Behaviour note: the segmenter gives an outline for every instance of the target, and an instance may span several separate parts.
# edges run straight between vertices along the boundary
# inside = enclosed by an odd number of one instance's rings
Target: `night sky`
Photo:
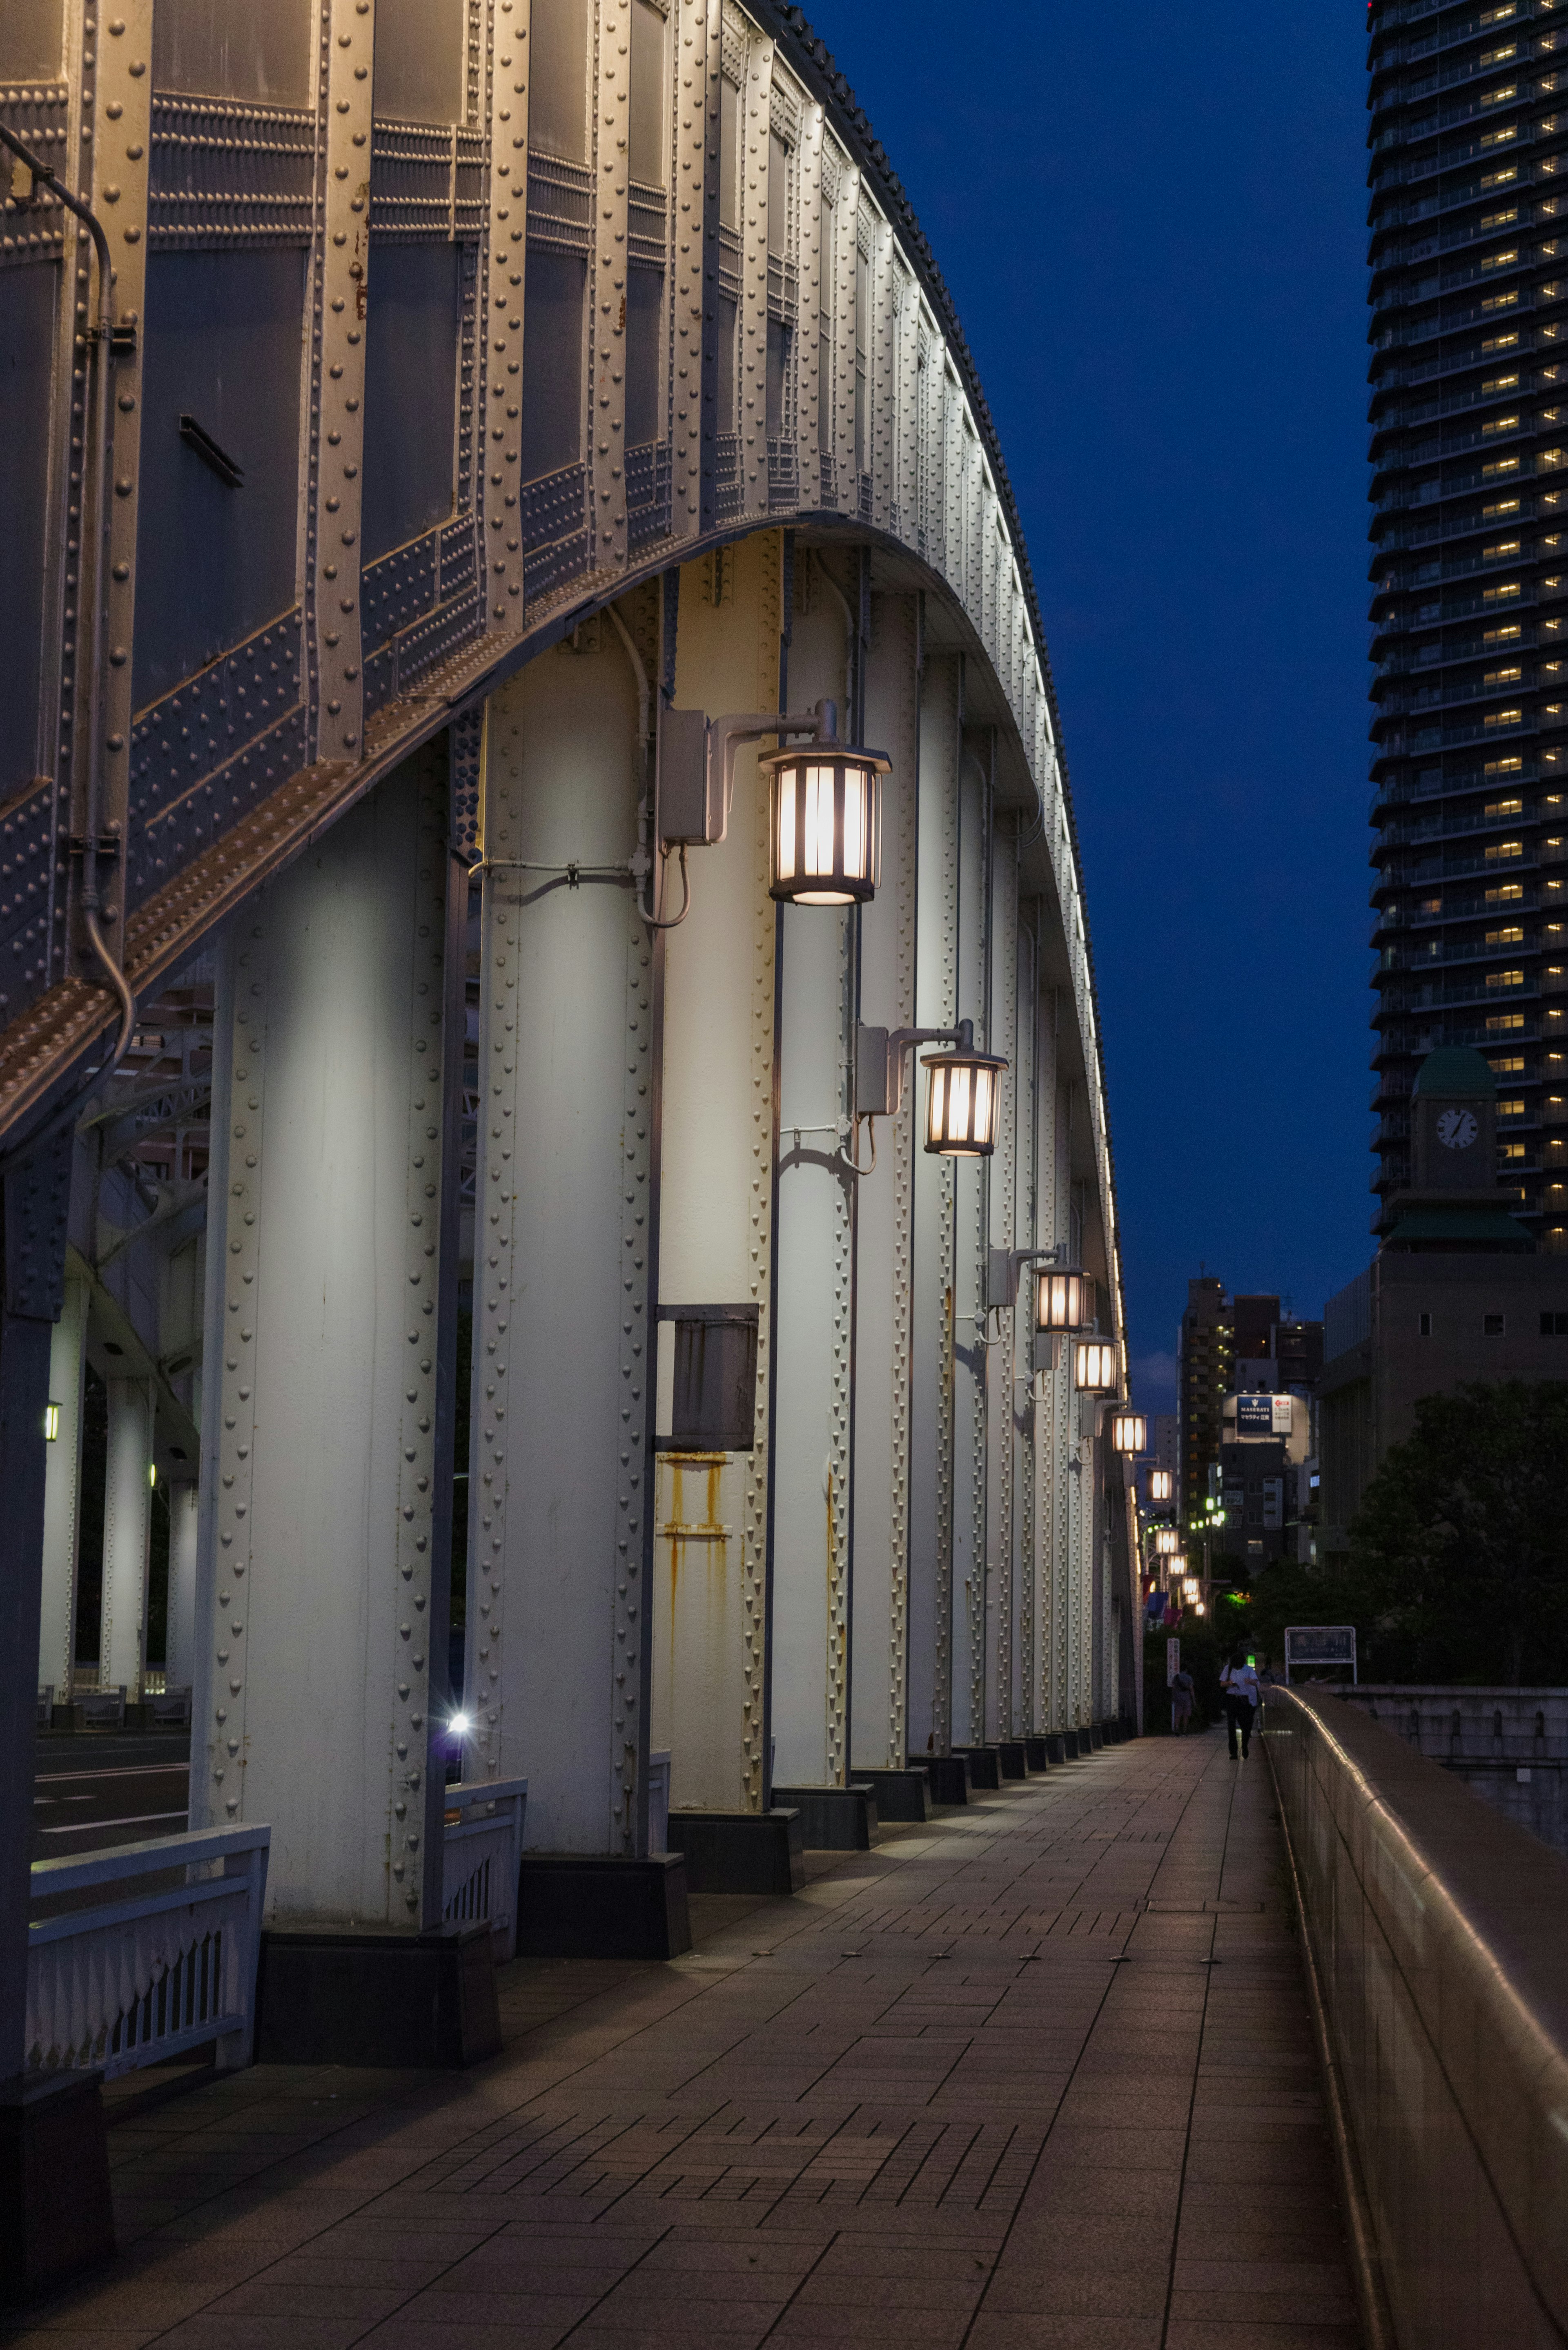
[[[1367,889],[1365,12],[1361,7],[1137,0],[1108,13],[1050,1],[953,9],[931,0],[818,0],[806,12],[839,61],[909,193],[953,296],[992,406],[1023,515],[1054,667],[1083,852],[1103,1022],[1137,1400],[1148,1410],[1172,1409],[1175,1336],[1189,1274],[1218,1273],[1232,1289],[1278,1291],[1308,1317],[1370,1257]]]

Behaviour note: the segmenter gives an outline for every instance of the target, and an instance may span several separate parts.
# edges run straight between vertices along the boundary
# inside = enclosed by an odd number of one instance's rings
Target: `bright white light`
[[[465,1736],[472,1728],[471,1719],[464,1712],[460,1712],[452,1717],[449,1726],[451,1732],[459,1736]]]

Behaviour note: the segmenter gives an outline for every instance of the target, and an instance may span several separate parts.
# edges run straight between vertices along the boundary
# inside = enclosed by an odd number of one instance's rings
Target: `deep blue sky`
[[[1051,0],[952,9],[933,0],[817,0],[807,11],[849,78],[912,199],[956,302],[994,414],[1023,519],[1054,669],[1085,863],[1102,1013],[1138,1400],[1169,1409],[1168,1368],[1188,1276],[1204,1265],[1235,1289],[1278,1290],[1309,1316],[1369,1258],[1367,802],[1364,10],[1359,5],[1258,7],[1255,0],[1132,0],[1110,14]]]

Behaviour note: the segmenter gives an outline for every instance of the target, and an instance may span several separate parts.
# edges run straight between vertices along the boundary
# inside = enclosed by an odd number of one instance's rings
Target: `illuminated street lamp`
[[[1143,1451],[1147,1444],[1147,1420],[1145,1416],[1130,1410],[1122,1410],[1114,1414],[1112,1420],[1112,1440],[1114,1448],[1118,1453],[1134,1456]]]
[[[1153,1530],[1154,1549],[1157,1555],[1173,1558],[1179,1550],[1180,1537],[1177,1529],[1173,1527],[1159,1526]]]
[[[1149,1474],[1149,1500],[1151,1504],[1168,1504],[1173,1498],[1173,1474],[1168,1469],[1154,1468]]]
[[[835,705],[819,704],[817,735],[812,740],[760,758],[757,768],[770,778],[770,894],[774,899],[805,905],[833,906],[869,901],[879,881],[881,822],[881,777],[890,771],[890,761],[880,753],[838,743]]]
[[[922,1065],[930,1072],[925,1151],[942,1155],[988,1157],[994,1151],[1000,1104],[1000,1076],[1008,1065],[1004,1059],[975,1052],[971,1043],[948,1054],[922,1055]]]
[[[951,1029],[902,1028],[891,1031],[864,1024],[857,1025],[856,1042],[856,1118],[896,1117],[902,1105],[904,1054],[909,1046],[926,1044],[945,1045],[952,1049],[921,1056],[929,1076],[925,1147],[926,1152],[956,1157],[990,1157],[994,1150],[999,1123],[1001,1074],[1009,1066],[1004,1058],[976,1050],[972,1022],[963,1019]]]
[[[47,1402],[44,1421],[44,1431],[47,1442],[57,1441],[60,1427],[61,1407],[58,1401],[51,1399]]]
[[[1036,1327],[1044,1334],[1075,1334],[1091,1327],[1095,1317],[1094,1298],[1095,1284],[1091,1277],[1077,1270],[1045,1270],[1038,1275],[1036,1283]]]
[[[1075,1381],[1079,1391],[1106,1394],[1113,1393],[1120,1382],[1119,1348],[1114,1342],[1092,1338],[1079,1341],[1075,1349]]]

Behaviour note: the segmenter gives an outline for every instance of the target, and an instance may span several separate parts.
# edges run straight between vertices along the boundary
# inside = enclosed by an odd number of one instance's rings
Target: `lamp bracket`
[[[732,713],[711,720],[699,710],[663,709],[659,723],[659,827],[664,846],[714,846],[725,839],[733,789],[735,757],[742,743],[805,734],[824,744],[837,744],[837,710],[832,700],[823,700],[809,712]]]
[[[998,1310],[1016,1306],[1021,1269],[1025,1263],[1041,1263],[1064,1266],[1069,1252],[1065,1243],[1048,1249],[1026,1250],[989,1249],[986,1282],[987,1310]],[[1080,1268],[1065,1267],[1075,1272]]]
[[[857,1023],[855,1074],[857,1116],[894,1118],[901,1108],[906,1050],[923,1044],[950,1044],[961,1053],[973,1053],[973,1022],[964,1019],[953,1028],[901,1027],[894,1030]]]

